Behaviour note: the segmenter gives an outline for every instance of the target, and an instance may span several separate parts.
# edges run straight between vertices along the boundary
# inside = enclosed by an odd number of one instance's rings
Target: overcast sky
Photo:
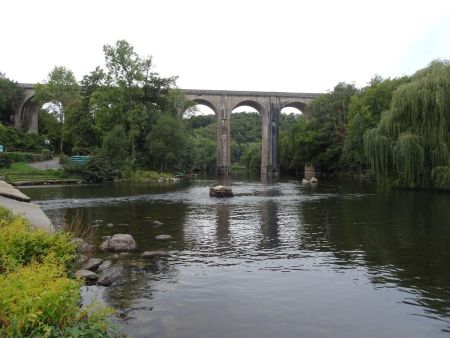
[[[177,84],[181,88],[308,92],[325,92],[341,81],[352,82],[363,87],[376,73],[386,78],[412,73],[437,58],[450,59],[450,0],[404,1],[385,0],[360,1],[230,0],[219,1],[209,0],[120,1],[78,0],[53,1],[47,0],[2,0],[0,7],[0,72],[19,82],[42,82],[54,65],[62,65],[72,70],[79,80],[97,66],[104,64],[102,46],[123,38],[132,44],[140,55],[152,55],[156,71],[164,76],[179,75]]]

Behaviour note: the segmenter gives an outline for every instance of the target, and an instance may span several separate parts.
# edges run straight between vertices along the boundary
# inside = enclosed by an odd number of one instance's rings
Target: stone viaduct
[[[243,106],[249,106],[257,110],[262,117],[262,127],[261,174],[277,174],[279,169],[278,154],[278,121],[281,110],[286,107],[293,107],[303,111],[308,103],[321,94],[315,93],[262,92],[256,91],[237,91],[215,90],[180,89],[188,100],[207,106],[215,112],[217,119],[217,161],[216,170],[218,174],[229,174],[231,166],[231,149],[230,126],[231,114],[234,109]],[[33,84],[20,84],[25,90],[24,100],[15,113],[14,122],[15,127],[25,129],[30,133],[38,133],[38,115],[39,105],[33,100],[34,94]]]

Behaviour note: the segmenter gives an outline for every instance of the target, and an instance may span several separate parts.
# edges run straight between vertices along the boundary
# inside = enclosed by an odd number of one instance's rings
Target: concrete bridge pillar
[[[230,126],[231,112],[228,108],[227,95],[221,95],[220,97],[219,104],[217,110],[217,158],[216,173],[219,175],[229,175],[231,171],[231,147]]]
[[[279,115],[281,111],[281,104],[279,98],[275,97],[270,97],[266,110],[263,115],[262,130],[262,138],[261,161],[261,174],[279,174],[278,149],[278,134],[279,130],[278,123]]]

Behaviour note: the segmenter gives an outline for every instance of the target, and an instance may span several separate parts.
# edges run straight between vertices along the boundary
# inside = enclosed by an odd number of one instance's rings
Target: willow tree
[[[394,93],[389,110],[384,112],[379,123],[376,128],[368,130],[364,136],[364,152],[372,171],[376,175],[378,180],[388,180],[391,184],[402,187],[414,188],[419,187],[433,187],[443,189],[450,189],[450,138],[449,134],[450,122],[450,61],[434,61],[428,67],[417,72],[412,77],[410,82],[399,87]]]

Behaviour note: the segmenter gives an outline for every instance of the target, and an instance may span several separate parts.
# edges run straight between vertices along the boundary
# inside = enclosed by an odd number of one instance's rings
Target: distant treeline
[[[23,93],[16,83],[0,75],[0,139],[10,147],[39,152],[44,148],[71,155],[93,155],[105,158],[119,170],[150,169],[164,171],[188,171],[213,169],[216,161],[216,121],[214,115],[185,117],[180,113],[193,105],[176,89],[175,77],[163,78],[153,71],[152,60],[138,55],[130,44],[123,40],[103,47],[106,68],[97,67],[78,83],[73,73],[65,67],[55,67],[49,74],[45,83],[36,85],[36,99],[42,106],[39,115],[39,135],[30,136],[8,128],[13,107],[20,101]],[[305,165],[314,165],[327,174],[358,174],[371,175],[381,182],[400,187],[450,189],[449,131],[450,125],[450,61],[433,61],[430,65],[411,76],[384,79],[376,75],[365,88],[357,88],[352,84],[340,83],[331,91],[316,98],[308,107],[305,115],[280,115],[279,165],[283,171],[302,171]],[[258,170],[261,162],[261,119],[258,113],[236,113],[231,117],[232,163]],[[44,145],[43,139],[50,139],[50,145]]]

